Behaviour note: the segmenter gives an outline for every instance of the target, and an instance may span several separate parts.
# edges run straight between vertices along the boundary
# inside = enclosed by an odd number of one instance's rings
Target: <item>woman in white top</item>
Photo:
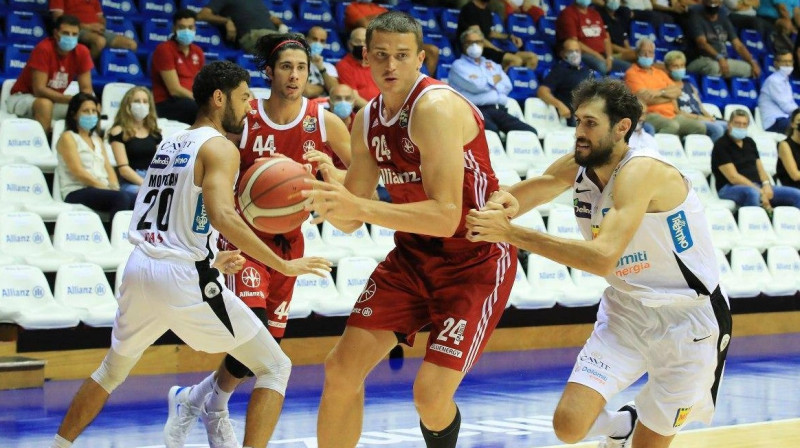
[[[102,140],[96,133],[99,119],[99,104],[97,98],[90,94],[80,93],[72,98],[68,105],[65,127],[66,129],[57,142],[57,147],[59,163],[56,169],[59,176],[59,186],[62,199],[68,203],[82,204],[96,211],[109,212],[112,218],[117,211],[132,209],[136,195],[126,192],[120,191],[118,179],[108,159]]]

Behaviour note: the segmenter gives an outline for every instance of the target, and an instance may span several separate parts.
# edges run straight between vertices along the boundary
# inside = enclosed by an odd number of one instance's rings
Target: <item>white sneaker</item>
[[[241,446],[234,432],[232,423],[229,418],[229,412],[226,410],[215,412],[207,412],[203,407],[200,417],[206,428],[210,448],[237,448]]]
[[[619,409],[620,412],[627,411],[630,413],[631,421],[631,430],[625,437],[616,437],[606,436],[605,440],[601,441],[598,446],[598,448],[627,448],[631,446],[633,433],[638,419],[638,414],[634,402],[627,403]]]
[[[164,435],[166,448],[183,448],[188,434],[195,423],[200,413],[200,409],[192,406],[188,402],[188,398],[191,387],[186,387],[174,386],[169,390],[168,397],[169,412],[167,421],[164,428]]]

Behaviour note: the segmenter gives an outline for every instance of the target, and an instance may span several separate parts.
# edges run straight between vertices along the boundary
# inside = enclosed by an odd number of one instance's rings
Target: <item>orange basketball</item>
[[[303,190],[311,189],[310,185],[306,183],[304,179],[313,179],[304,166],[288,158],[276,157],[257,162],[246,171],[239,182],[238,195],[240,209],[245,220],[256,229],[271,234],[283,234],[298,227],[309,217],[309,212],[303,209],[308,200],[296,194]]]

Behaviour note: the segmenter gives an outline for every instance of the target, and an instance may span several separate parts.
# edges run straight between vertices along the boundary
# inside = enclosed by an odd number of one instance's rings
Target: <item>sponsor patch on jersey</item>
[[[303,143],[302,147],[305,154],[306,153],[310,151],[317,149],[313,140],[307,140]]]
[[[691,405],[690,407],[684,408],[678,408],[675,419],[673,425],[676,428],[684,425],[685,424],[692,409]]]
[[[402,141],[402,147],[404,152],[408,154],[413,154],[415,149],[415,148],[412,142],[407,138],[403,137],[401,143]]]
[[[410,106],[406,105],[401,111],[399,115],[399,123],[400,127],[404,128],[408,126],[410,111]]]
[[[165,154],[157,154],[152,160],[149,167],[155,169],[162,169],[166,168],[169,164],[170,160],[170,156]]]
[[[209,232],[210,226],[209,219],[208,219],[204,205],[203,197],[202,193],[198,195],[195,214],[193,220],[192,227],[192,231],[195,233],[205,234]]]
[[[310,133],[316,131],[317,127],[317,117],[307,116],[303,119],[302,125],[305,132]]]
[[[173,163],[173,167],[185,167],[188,163],[190,159],[191,156],[188,154],[180,154],[174,159]]]
[[[681,253],[689,249],[693,246],[693,242],[688,223],[684,211],[680,211],[667,217],[667,222],[673,241],[676,252]]]
[[[573,200],[574,208],[574,213],[577,218],[584,218],[591,219],[591,204],[587,202],[581,201],[576,198]]]

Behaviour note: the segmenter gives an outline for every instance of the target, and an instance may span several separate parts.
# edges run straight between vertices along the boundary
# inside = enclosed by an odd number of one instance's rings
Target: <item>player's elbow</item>
[[[228,228],[238,216],[234,210],[227,210],[224,208],[218,207],[207,207],[208,203],[206,206],[206,213],[210,223],[213,228],[217,229],[220,233],[225,234]]]
[[[461,208],[453,204],[447,204],[444,209],[442,215],[442,220],[441,233],[433,236],[442,237],[452,237],[458,229],[461,222]]]

